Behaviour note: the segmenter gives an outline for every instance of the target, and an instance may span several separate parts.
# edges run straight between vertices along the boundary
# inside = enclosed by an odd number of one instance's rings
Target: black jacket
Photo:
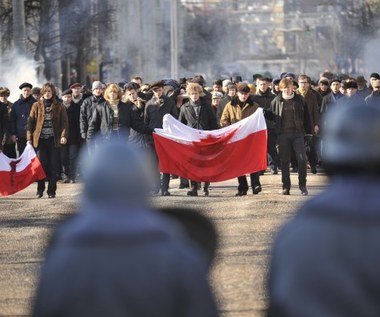
[[[83,139],[86,139],[87,137],[88,130],[91,119],[93,112],[97,105],[102,103],[105,101],[103,97],[104,96],[97,97],[93,95],[84,100],[81,106],[80,111],[80,132]]]
[[[145,123],[152,131],[156,128],[162,128],[163,122],[163,117],[167,114],[171,115],[177,119],[178,117],[178,110],[175,103],[172,99],[168,97],[163,95],[160,101],[157,101],[155,97],[154,97],[148,101],[145,107],[144,120]],[[154,143],[152,135],[144,135],[146,144],[152,144]]]
[[[113,111],[106,101],[96,106],[91,117],[91,122],[90,120],[87,136],[89,140],[93,139],[96,133],[100,133],[103,137],[107,139],[111,137],[112,132],[112,125]],[[133,110],[131,106],[124,103],[120,101],[118,105],[118,120],[119,132],[126,136],[128,139],[130,132],[130,127],[137,131],[141,133],[148,133],[152,131],[150,128],[145,127],[144,123],[138,115]]]
[[[8,130],[8,111],[7,106],[3,103],[0,102],[0,150],[1,150],[6,141]]]
[[[10,122],[11,120],[10,131],[11,135],[15,135],[20,138],[26,138],[26,134],[27,122],[32,106],[36,101],[31,94],[28,98],[24,99],[22,96],[14,103],[12,108]]]
[[[200,107],[199,114],[197,115],[190,101],[189,101],[182,105],[179,116],[179,121],[186,125],[199,130],[212,130],[217,129],[217,123],[214,111],[213,110],[206,100],[200,100]]]
[[[262,92],[258,89],[256,94],[252,96],[253,101],[255,102],[262,108],[267,112],[271,110],[271,103],[276,96],[272,91],[268,88],[266,92]],[[275,129],[274,128],[274,122],[271,120],[266,119],[267,128],[271,130]]]
[[[69,127],[69,132],[67,142],[68,145],[74,144],[78,144],[79,145],[81,141],[80,130],[80,122],[79,124],[80,116],[80,106],[77,104],[73,102],[70,103],[72,104],[68,107],[65,106],[66,111],[68,119]]]
[[[300,95],[294,94],[295,110],[294,116],[295,114],[294,120],[296,127],[298,133],[307,134],[312,134],[312,130],[308,108]],[[281,132],[282,114],[284,100],[280,94],[271,102],[271,109],[274,116],[275,128],[276,132],[279,133]]]

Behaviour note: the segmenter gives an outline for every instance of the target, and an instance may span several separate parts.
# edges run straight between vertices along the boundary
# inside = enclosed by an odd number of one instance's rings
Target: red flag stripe
[[[0,195],[5,196],[13,194],[27,187],[32,183],[37,180],[44,179],[46,176],[41,164],[38,158],[35,154],[34,150],[30,144],[25,149],[23,155],[18,159],[10,159],[3,154],[1,154],[0,163]]]

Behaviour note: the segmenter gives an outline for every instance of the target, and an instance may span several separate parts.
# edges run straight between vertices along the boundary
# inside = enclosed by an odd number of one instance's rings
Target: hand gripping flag
[[[17,159],[13,159],[9,158],[2,153],[0,153],[0,195],[5,196],[13,194],[27,187],[36,180],[44,179],[46,176],[41,164],[32,146],[28,144],[21,156]]]
[[[267,166],[267,130],[262,108],[258,108],[252,115],[234,124],[218,130],[207,131],[194,129],[183,124],[168,114],[164,116],[163,129],[155,129],[153,135],[155,144],[155,148],[159,158],[159,168],[161,172],[174,174],[195,181],[219,182],[247,174],[265,170]]]

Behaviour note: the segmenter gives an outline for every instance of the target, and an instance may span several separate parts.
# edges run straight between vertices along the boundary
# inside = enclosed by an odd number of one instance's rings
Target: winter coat
[[[5,145],[7,137],[8,131],[8,111],[7,106],[3,103],[0,102],[0,150],[2,150],[3,145]]]
[[[102,211],[99,206],[87,207],[58,228],[50,246],[41,273],[41,278],[32,316],[101,317],[105,316],[120,317],[130,316],[151,317],[189,317],[198,316],[217,317],[217,312],[214,300],[207,281],[207,265],[203,253],[193,245],[175,223],[154,211],[143,208],[134,209],[129,205],[121,207],[109,205]]]
[[[206,102],[208,101],[204,100],[200,100],[200,108],[198,116],[196,114],[194,108],[189,101],[182,105],[179,116],[178,120],[184,124],[198,130],[213,130],[217,129],[217,124],[215,115],[214,111],[211,106]]]
[[[39,140],[40,136],[42,130],[45,117],[45,111],[44,100],[42,99],[33,104],[28,120],[27,129],[27,141],[32,141],[34,147],[37,148],[39,144]],[[54,141],[55,147],[60,147],[60,141],[62,137],[68,139],[68,119],[65,107],[59,101],[55,99],[52,104],[51,108],[52,116],[52,122],[54,137]]]
[[[370,105],[374,105],[375,106],[380,107],[380,91],[373,91],[370,95],[365,98],[365,100],[366,104]]]
[[[295,111],[294,116],[295,114],[294,120],[297,132],[304,134],[311,134],[312,132],[309,112],[307,107],[301,96],[294,94]],[[281,93],[272,101],[271,106],[271,110],[274,116],[275,128],[276,132],[279,133],[281,132],[281,122],[283,106],[284,100]]]
[[[129,142],[135,145],[140,148],[144,148],[145,146],[144,138],[144,134],[141,133],[137,131],[132,128],[130,131]],[[144,117],[145,105],[144,105],[140,108],[139,108],[130,101],[125,102],[127,105],[132,107],[132,109],[140,120],[144,121]]]
[[[68,145],[75,144],[79,145],[81,141],[80,130],[80,126],[79,122],[80,116],[80,107],[77,103],[71,102],[71,104],[69,107],[65,107],[67,113],[69,128],[69,132],[67,142]]]
[[[221,117],[220,125],[221,127],[225,127],[235,123],[251,115],[256,111],[259,106],[258,104],[253,101],[252,97],[249,97],[245,103],[243,108],[240,108],[239,103],[239,99],[237,98],[232,99],[225,107]]]
[[[89,125],[88,132],[87,136],[89,140],[93,139],[98,132],[106,139],[110,138],[112,131],[113,111],[107,102],[103,102],[103,103],[96,106],[91,117]],[[132,107],[120,101],[118,104],[118,122],[119,132],[125,134],[126,140],[128,140],[131,128],[141,133],[148,133],[149,128],[145,128],[144,123],[132,109]]]
[[[305,203],[290,222],[285,225],[276,237],[272,252],[269,277],[269,304],[268,317],[318,317],[323,316],[346,317],[355,317],[359,316],[374,317],[380,316],[380,302],[378,298],[380,291],[380,277],[379,273],[380,261],[380,221],[379,200],[380,184],[379,179],[362,176],[344,176],[339,179],[333,180],[330,186],[321,194]]]
[[[97,97],[93,95],[84,100],[81,106],[80,111],[80,131],[82,139],[86,139],[87,137],[88,130],[89,124],[91,120],[92,115],[97,105],[102,103],[105,101],[103,97],[104,96]]]
[[[13,105],[11,113],[11,119],[10,131],[11,135],[15,135],[20,138],[26,138],[27,121],[31,110],[32,106],[36,101],[31,94],[29,97],[25,99],[21,96]]]
[[[331,93],[322,98],[322,104],[320,110],[321,113],[325,113],[328,109],[331,105],[332,106],[337,103],[339,99],[343,98],[344,96],[343,94],[339,92],[335,95],[331,92]]]
[[[156,128],[163,128],[163,118],[165,114],[171,114],[174,118],[178,119],[178,110],[176,105],[174,101],[168,97],[163,95],[160,102],[157,102],[156,98],[154,97],[147,102],[145,107],[144,120],[145,124],[153,131]],[[153,137],[150,135],[144,135],[145,143],[150,145],[154,144]]]
[[[310,89],[309,89],[304,97],[301,94],[299,90],[297,92],[300,96],[304,98],[304,101],[307,105],[310,117],[311,126],[313,129],[316,125],[319,126],[320,124],[320,111],[317,98],[314,90]]]
[[[254,102],[255,102],[262,108],[266,111],[270,111],[271,107],[271,104],[272,100],[277,96],[268,88],[266,92],[262,92],[258,89],[255,95],[252,96]],[[266,123],[268,130],[273,130],[274,128],[274,122],[271,120],[266,119]]]

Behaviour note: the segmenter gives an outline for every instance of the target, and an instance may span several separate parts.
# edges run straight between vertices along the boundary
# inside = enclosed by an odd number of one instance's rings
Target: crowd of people
[[[50,199],[56,196],[56,183],[60,179],[65,183],[75,183],[80,172],[77,162],[79,148],[86,147],[90,152],[96,143],[96,134],[107,140],[114,137],[124,138],[136,146],[147,150],[156,171],[151,187],[152,194],[170,195],[169,187],[170,179],[177,176],[158,172],[158,160],[152,135],[155,128],[162,128],[164,114],[170,114],[185,124],[196,129],[207,130],[217,129],[234,123],[252,114],[259,107],[264,109],[268,135],[268,165],[272,174],[281,173],[283,195],[289,195],[291,187],[290,172],[298,172],[301,195],[308,195],[306,180],[308,168],[313,175],[318,172],[317,168],[322,166],[320,133],[324,124],[324,115],[329,108],[349,101],[359,103],[378,104],[380,96],[380,76],[377,72],[370,75],[368,85],[364,76],[353,77],[324,72],[316,83],[308,75],[288,72],[274,78],[255,77],[253,82],[243,81],[239,75],[224,80],[216,79],[208,87],[202,75],[177,80],[165,79],[145,84],[140,76],[136,76],[127,81],[106,84],[95,80],[90,90],[80,83],[74,83],[62,92],[51,83],[46,83],[40,88],[26,82],[20,85],[20,98],[13,103],[8,100],[11,91],[5,87],[0,87],[0,130],[1,148],[7,157],[14,158],[21,155],[27,143],[33,145],[46,173],[48,184],[47,194]],[[180,188],[188,188],[188,196],[197,196],[201,185],[197,180],[188,180],[180,177]],[[263,172],[254,171],[250,176],[253,195],[261,192],[260,176]],[[236,196],[247,196],[248,184],[245,174],[238,177],[238,189]],[[45,181],[39,181],[36,196],[41,199],[45,190]],[[209,183],[205,182],[204,195],[209,195]]]

